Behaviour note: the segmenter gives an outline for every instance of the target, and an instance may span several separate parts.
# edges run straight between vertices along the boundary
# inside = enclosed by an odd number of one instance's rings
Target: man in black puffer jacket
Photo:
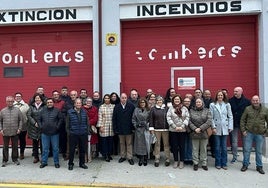
[[[40,115],[39,126],[40,124],[41,131],[42,149],[43,147],[42,156],[42,163],[39,168],[43,168],[48,165],[47,164],[48,156],[49,154],[50,142],[52,146],[54,165],[55,163],[55,168],[59,168],[60,167],[59,162],[59,130],[63,120],[61,112],[56,108],[54,107],[54,103],[52,98],[48,98],[47,101],[47,105],[44,109]]]

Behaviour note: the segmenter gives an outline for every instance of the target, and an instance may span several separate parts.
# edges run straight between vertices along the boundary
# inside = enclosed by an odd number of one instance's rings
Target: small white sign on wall
[[[194,89],[192,90],[196,89],[196,78],[194,77],[178,77],[178,89],[183,90],[190,90]]]

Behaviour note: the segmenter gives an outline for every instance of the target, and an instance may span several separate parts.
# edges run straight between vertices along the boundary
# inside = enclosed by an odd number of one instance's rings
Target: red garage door
[[[74,24],[52,25],[25,26],[1,27],[0,34],[0,67],[1,71],[0,82],[0,104],[1,110],[5,105],[5,96],[12,95],[17,91],[22,92],[24,100],[28,102],[33,95],[38,85],[44,86],[46,96],[51,97],[51,92],[54,90],[60,90],[62,86],[67,86],[71,90],[80,90],[82,87],[92,92],[93,77],[93,73],[92,69],[93,65],[92,48],[92,26],[90,22],[86,24]]]
[[[47,96],[51,96],[51,92],[56,89],[60,90],[62,86],[67,86],[71,90],[85,88],[92,92],[93,75],[92,66],[93,68],[92,47],[92,27],[90,23],[86,24],[52,25],[2,27],[0,31],[0,51],[1,63],[0,67],[1,71],[0,84],[1,82],[0,103],[1,109],[5,104],[5,96],[14,94],[14,92],[19,91],[23,93],[25,101],[28,102],[29,98],[33,95],[37,86],[42,85],[45,89],[45,93]]]
[[[122,90],[127,92],[132,88],[136,88],[140,91],[141,95],[145,94],[146,88],[151,88],[159,94],[164,95],[166,91],[169,87],[174,86],[180,94],[193,93],[193,89],[201,87],[205,89],[211,89],[212,93],[222,88],[226,88],[231,92],[235,86],[243,86],[246,96],[251,96],[258,93],[258,87],[257,26],[257,16],[237,16],[235,17],[191,18],[163,20],[132,21],[122,22]]]

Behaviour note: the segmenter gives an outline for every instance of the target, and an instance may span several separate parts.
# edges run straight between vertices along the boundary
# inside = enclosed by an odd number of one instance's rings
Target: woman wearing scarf
[[[183,105],[181,96],[177,94],[172,97],[171,103],[172,101],[172,106],[170,106],[168,111],[167,114],[167,120],[169,125],[170,137],[170,142],[171,148],[174,158],[174,163],[173,168],[177,168],[179,166],[180,169],[184,168],[185,145],[186,129],[187,125],[188,127],[189,119],[189,112],[187,108]],[[180,158],[177,157],[179,157],[180,154]],[[180,162],[177,161],[180,160]],[[178,154],[179,151],[179,155]]]

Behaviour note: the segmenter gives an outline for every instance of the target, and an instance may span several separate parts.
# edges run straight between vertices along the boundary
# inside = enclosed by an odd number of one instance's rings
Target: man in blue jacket
[[[82,99],[78,98],[77,97],[74,104],[74,108],[68,110],[66,120],[66,129],[67,133],[69,136],[69,157],[68,168],[69,170],[73,170],[74,163],[73,163],[75,151],[76,146],[78,145],[79,151],[79,167],[80,167],[84,169],[88,169],[88,168],[85,164],[85,153],[88,140],[88,129],[89,123],[87,113],[83,108],[82,110]]]
[[[45,107],[40,115],[40,119],[38,125],[40,125],[41,131],[41,138],[43,151],[42,152],[42,163],[39,168],[43,168],[48,165],[47,164],[48,156],[49,155],[50,143],[52,144],[53,157],[55,168],[60,168],[59,161],[59,130],[63,120],[62,115],[59,109],[55,107],[54,108],[54,103],[52,98],[48,98],[47,100],[46,107]]]

